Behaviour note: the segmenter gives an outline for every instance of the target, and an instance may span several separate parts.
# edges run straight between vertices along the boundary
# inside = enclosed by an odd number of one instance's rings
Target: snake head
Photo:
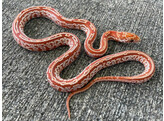
[[[123,33],[125,37],[126,42],[129,43],[135,43],[140,42],[140,38],[138,36],[133,33],[123,32]]]

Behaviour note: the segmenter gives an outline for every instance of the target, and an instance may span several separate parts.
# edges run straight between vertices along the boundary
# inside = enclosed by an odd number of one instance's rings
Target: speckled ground
[[[68,120],[67,112],[65,103],[68,93],[59,92],[53,89],[46,80],[46,70],[49,64],[56,58],[66,51],[69,47],[60,47],[54,50],[46,52],[31,52],[17,45],[13,38],[11,29],[12,23],[18,13],[27,7],[41,5],[50,6],[56,9],[64,16],[68,18],[78,18],[90,20],[98,28],[98,35],[94,45],[95,49],[99,47],[99,41],[103,32],[110,30],[126,31],[135,33],[140,36],[142,41],[138,44],[126,44],[110,41],[108,50],[106,55],[119,52],[126,50],[137,50],[142,51],[150,55],[154,59],[156,67],[155,75],[148,82],[141,84],[133,84],[114,82],[105,82],[97,83],[85,92],[74,96],[70,101],[71,117],[72,121],[162,121],[163,114],[162,113],[162,91],[163,79],[162,75],[163,67],[162,63],[163,57],[162,35],[163,33],[162,29],[163,25],[162,20],[163,13],[162,12],[162,0],[83,0],[31,0],[3,0],[3,6],[3,55],[3,121],[64,121]],[[60,32],[71,32],[78,36],[82,44],[84,44],[85,36],[84,31],[65,29],[55,25],[52,21],[42,18],[31,20],[25,27],[25,32],[29,37],[36,38],[42,38]],[[102,76],[113,75],[122,75],[127,76],[141,73],[144,69],[140,63],[134,62],[127,62],[122,64],[116,65],[105,69],[99,72],[94,78]],[[64,78],[72,78],[82,71],[88,64],[96,59],[87,56],[82,45],[81,53],[78,59],[65,69],[64,70],[61,75]]]

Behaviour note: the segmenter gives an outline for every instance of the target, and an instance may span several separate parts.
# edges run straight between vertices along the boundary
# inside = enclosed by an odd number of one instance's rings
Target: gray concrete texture
[[[47,81],[46,74],[47,67],[52,61],[63,53],[68,50],[68,47],[59,47],[53,50],[45,52],[34,52],[26,50],[18,45],[13,38],[11,29],[12,23],[15,18],[20,11],[28,7],[41,5],[48,6],[55,8],[64,16],[68,18],[75,18],[86,19],[92,22],[97,27],[98,33],[96,41],[94,43],[94,48],[98,48],[101,36],[105,31],[110,30],[126,31],[135,33],[140,36],[142,41],[138,44],[126,44],[110,41],[108,50],[105,55],[116,53],[126,50],[137,50],[145,52],[153,58],[155,62],[156,70],[154,76],[147,82],[140,84],[134,84],[115,82],[101,82],[94,85],[88,90],[83,93],[75,95],[70,101],[71,117],[71,121],[162,121],[162,95],[163,75],[162,77],[163,67],[162,63],[163,57],[162,37],[163,33],[162,12],[162,0],[81,0],[29,0],[5,0],[2,2],[3,6],[3,41],[3,55],[3,63],[2,67],[3,71],[3,96],[3,121],[66,121],[68,119],[65,101],[69,93],[58,92],[51,87]],[[56,25],[50,20],[43,18],[37,18],[39,19],[34,19],[27,23],[25,27],[25,34],[33,38],[40,38],[47,37],[56,33],[63,32],[69,32],[75,34],[80,39],[82,46],[81,53],[76,61],[62,71],[61,77],[66,79],[74,77],[78,74],[89,64],[96,59],[90,57],[85,53],[83,45],[86,36],[83,31],[66,29]],[[128,62],[116,65],[102,70],[95,75],[94,78],[103,76],[116,75],[128,76],[141,73],[144,69],[143,65],[138,62]]]

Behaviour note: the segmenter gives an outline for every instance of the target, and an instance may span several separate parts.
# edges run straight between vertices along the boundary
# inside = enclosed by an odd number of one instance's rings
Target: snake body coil
[[[120,42],[128,43],[135,42],[139,42],[140,38],[135,34],[126,32],[108,31],[103,34],[100,41],[100,46],[97,50],[93,48],[93,43],[97,35],[97,31],[94,25],[90,21],[82,19],[68,19],[64,17],[58,12],[54,9],[50,7],[41,6],[31,7],[24,10],[20,12],[14,21],[12,26],[12,30],[14,38],[19,45],[29,50],[34,51],[44,51],[51,50],[60,46],[67,45],[70,47],[69,50],[53,61],[49,66],[47,70],[47,76],[48,80],[52,87],[53,87],[57,90],[65,92],[73,92],[68,96],[67,101],[67,107],[70,118],[69,102],[70,98],[75,94],[84,91],[97,82],[102,81],[118,81],[122,82],[141,83],[146,81],[150,79],[154,73],[155,69],[154,63],[152,59],[146,54],[142,52],[138,51],[130,50],[106,56],[98,59],[93,62],[84,69],[80,74],[75,77],[71,79],[62,79],[60,76],[60,72],[77,58],[80,52],[81,45],[79,39],[73,34],[64,32],[60,33],[41,39],[34,39],[27,37],[24,33],[24,27],[26,23],[33,18],[40,17],[45,17],[52,20],[58,25],[66,28],[83,30],[86,34],[86,39],[84,44],[85,50],[88,55],[92,57],[99,57],[103,55],[107,51],[108,45],[108,40],[114,40]],[[102,69],[113,65],[131,60],[138,61],[142,63],[145,68],[144,72],[138,75],[132,76],[131,77],[113,76],[100,77],[93,80],[87,85],[86,85],[96,73]],[[85,84],[86,86],[82,88]]]

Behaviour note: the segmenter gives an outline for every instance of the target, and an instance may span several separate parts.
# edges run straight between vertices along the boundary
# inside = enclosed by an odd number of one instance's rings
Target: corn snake
[[[124,32],[112,31],[108,31],[103,34],[100,41],[100,46],[97,50],[93,48],[93,43],[96,38],[97,32],[96,27],[90,21],[82,19],[68,19],[62,16],[59,12],[54,9],[50,7],[40,6],[34,6],[36,7],[31,7],[21,11],[15,19],[12,25],[12,30],[13,36],[17,43],[21,46],[29,50],[34,51],[45,51],[54,49],[60,46],[68,45],[70,49],[59,57],[54,60],[49,66],[47,70],[47,77],[50,84],[54,88],[59,91],[66,92],[72,92],[68,97],[66,102],[69,118],[70,118],[69,100],[72,96],[76,94],[84,91],[91,87],[94,83],[102,81],[116,81],[134,83],[141,83],[146,81],[150,79],[153,75],[155,71],[155,66],[153,60],[146,54],[142,52],[133,50],[129,50],[114,54],[102,57],[106,52],[108,47],[108,40],[114,40],[119,42],[128,43],[139,42],[140,38],[136,35],[132,33]],[[39,39],[34,39],[27,37],[24,33],[24,27],[26,23],[33,18],[37,17],[45,17],[51,20],[60,26],[71,29],[78,29],[83,30],[86,34],[86,38],[84,43],[84,47],[86,52],[89,56],[97,58],[101,57],[93,62],[86,67],[80,74],[75,77],[71,79],[62,79],[60,76],[60,72],[77,58],[80,53],[81,44],[78,38],[73,34],[65,32],[56,34],[45,38]],[[90,81],[95,74],[102,69],[113,65],[131,60],[138,61],[142,63],[145,68],[144,72],[138,75],[132,76],[131,77],[113,76],[100,77]],[[84,87],[82,86],[87,85]]]

